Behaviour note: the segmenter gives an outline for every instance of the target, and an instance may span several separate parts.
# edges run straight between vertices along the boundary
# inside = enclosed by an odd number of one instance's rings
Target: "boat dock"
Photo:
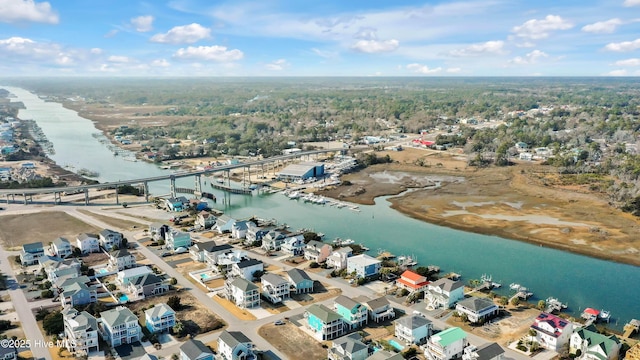
[[[630,338],[633,334],[635,332],[640,332],[640,320],[634,319],[632,319],[629,323],[625,324],[623,338]]]
[[[555,312],[559,312],[563,309],[567,309],[567,305],[561,302],[557,299],[552,297],[550,297],[546,299],[546,303],[547,309],[546,307],[546,312],[551,313]]]
[[[253,194],[253,190],[249,189],[245,189],[233,188],[222,184],[211,182],[210,184],[212,188],[225,191],[231,193],[236,194],[251,195]]]

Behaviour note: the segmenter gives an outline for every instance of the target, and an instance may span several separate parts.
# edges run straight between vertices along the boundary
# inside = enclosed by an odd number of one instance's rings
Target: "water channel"
[[[535,292],[534,301],[552,296],[568,304],[571,315],[578,316],[585,307],[608,310],[612,313],[611,328],[621,329],[630,318],[640,318],[640,267],[615,263],[492,236],[474,234],[434,225],[410,218],[390,208],[386,197],[379,197],[374,206],[360,206],[360,212],[332,207],[309,204],[289,199],[279,194],[253,196],[225,194],[211,190],[220,199],[226,198],[227,202],[218,201],[214,206],[237,218],[256,216],[269,219],[273,218],[294,228],[310,228],[325,233],[327,238],[350,238],[370,248],[370,254],[375,256],[380,248],[398,255],[415,256],[421,265],[439,264],[444,272],[453,271],[462,275],[464,281],[480,278],[482,274],[488,274],[504,286],[496,292],[506,295],[511,294],[508,284],[516,282]],[[55,154],[50,157],[62,166],[69,165],[77,169],[84,168],[99,172],[98,181],[131,179],[167,173],[153,164],[127,161],[117,156],[90,134],[98,132],[90,120],[79,117],[75,111],[65,109],[59,103],[46,102],[28,91],[12,87],[3,87],[18,97],[12,101],[22,101],[28,109],[19,111],[20,119],[34,119],[54,146]],[[169,181],[165,183],[151,183],[151,192],[155,194],[167,194]],[[193,180],[181,179],[179,185],[191,187]]]

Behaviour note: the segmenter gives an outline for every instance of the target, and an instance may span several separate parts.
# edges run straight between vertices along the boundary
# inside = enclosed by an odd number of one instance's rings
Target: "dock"
[[[222,190],[231,193],[236,194],[251,195],[253,194],[253,190],[249,189],[244,189],[232,188],[232,187],[217,183],[211,182],[211,187],[215,189]]]
[[[567,308],[567,305],[561,302],[558,299],[550,297],[546,299],[546,312],[551,313],[555,312],[559,312]]]
[[[633,334],[635,332],[640,332],[640,320],[634,319],[632,319],[629,323],[625,324],[623,338],[630,338]]]

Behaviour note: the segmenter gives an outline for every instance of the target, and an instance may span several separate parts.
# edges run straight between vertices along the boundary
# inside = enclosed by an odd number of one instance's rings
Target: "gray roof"
[[[158,304],[157,304],[153,307],[145,311],[145,315],[146,319],[152,319],[156,317],[162,317],[164,314],[169,313],[174,313],[175,315],[175,311],[165,303],[160,303]]]
[[[262,264],[262,261],[255,259],[245,259],[247,260],[243,260],[235,264],[238,268],[244,268],[260,264]]]
[[[458,281],[454,281],[447,278],[442,278],[430,284],[432,285],[430,286],[439,287],[445,291],[451,292],[451,291],[455,290],[464,286],[463,282]]]
[[[253,290],[257,290],[258,288],[256,285],[249,281],[243,278],[236,278],[230,282],[230,285],[235,287],[238,288],[244,292],[245,292]]]
[[[120,272],[118,273],[123,273],[123,276],[126,277],[141,276],[147,274],[152,273],[152,270],[148,267],[143,265],[138,267],[127,269]]]
[[[405,327],[413,330],[424,326],[427,326],[432,323],[432,322],[428,320],[423,317],[416,315],[412,315],[410,316],[404,317],[397,320],[396,321],[396,325],[401,325]]]
[[[99,234],[104,236],[105,237],[106,237],[113,234],[116,235],[121,235],[121,233],[108,229],[101,230]]]
[[[294,268],[286,272],[289,277],[294,283],[298,284],[306,280],[311,280],[307,273],[300,269]]]
[[[228,331],[224,330],[219,336],[219,341],[221,341],[233,349],[238,345],[241,344],[251,343],[251,340],[245,335],[241,332],[235,331]]]
[[[247,230],[248,227],[246,219],[245,221],[238,221],[234,224],[233,228],[237,230]]]
[[[78,326],[74,327],[74,330],[94,331],[98,330],[96,318],[87,312],[86,311],[78,312],[75,308],[70,307],[62,311],[63,317],[72,319],[78,323]]]
[[[283,277],[270,273],[265,273],[260,279],[264,281],[275,285],[283,283],[288,283]]]
[[[326,324],[342,319],[340,315],[325,306],[321,304],[313,304],[307,308],[307,312],[313,315],[324,323]]]
[[[53,240],[53,244],[57,246],[58,247],[69,245],[70,247],[70,242],[68,239],[61,237],[59,237]]]
[[[207,251],[211,253],[221,251],[233,249],[233,246],[232,246],[228,244],[220,244],[207,249]]]
[[[344,351],[345,354],[353,354],[358,352],[364,349],[368,348],[368,346],[361,342],[361,336],[356,333],[352,333],[352,334],[344,336],[333,341],[333,347],[341,347]]]
[[[352,309],[356,307],[360,304],[352,299],[343,295],[339,295],[334,301],[335,303],[340,305],[348,309]]]
[[[129,309],[123,306],[119,306],[115,308],[110,310],[104,311],[100,313],[101,317],[101,321],[111,327],[122,325],[133,321],[137,322],[138,319],[133,312]]]
[[[308,162],[301,162],[301,163],[289,165],[280,171],[277,175],[294,176],[303,176],[314,168],[318,166],[324,166],[324,163]]]
[[[152,273],[150,273],[136,278],[132,283],[136,286],[145,286],[159,283],[163,282],[163,279]]]
[[[475,312],[479,312],[484,309],[495,306],[497,307],[493,301],[489,299],[476,297],[469,297],[458,302],[458,305],[466,308],[471,310]]]
[[[478,356],[477,360],[490,360],[494,358],[499,355],[503,354],[506,351],[496,343],[488,343],[481,346],[477,348],[476,353]]]
[[[393,353],[383,350],[379,350],[374,353],[374,354],[367,358],[367,360],[402,360],[404,359],[401,353]]]
[[[351,247],[347,246],[348,247],[341,247],[337,249],[334,250],[335,253],[339,253],[348,254],[353,252],[353,249]]]
[[[324,243],[316,240],[312,240],[307,243],[307,247],[310,248],[310,247],[319,248],[323,247],[326,244]]]
[[[190,359],[196,359],[203,354],[213,354],[213,352],[199,340],[191,339],[180,346],[180,351]]]
[[[383,296],[380,297],[372,300],[367,301],[366,304],[370,309],[377,309],[384,306],[390,305],[390,304],[387,298]]]
[[[208,241],[199,243],[194,243],[193,247],[197,248],[200,251],[205,251],[212,252],[212,249],[218,246],[217,245],[215,242],[216,241],[210,240],[212,241]]]
[[[118,258],[127,257],[131,255],[127,249],[125,248],[121,249],[120,249],[112,251],[110,255],[115,258]]]
[[[66,280],[59,285],[62,289],[63,288],[70,285],[74,283],[81,283],[85,284],[89,282],[90,282],[90,280],[86,275],[82,275],[75,278],[66,279]]]
[[[23,246],[23,250],[28,253],[38,252],[43,251],[43,246],[42,242],[35,242],[33,243],[24,244]]]
[[[93,238],[97,239],[97,236],[93,234],[83,233],[82,233],[77,236],[77,239],[81,240],[81,241],[89,238]]]
[[[227,215],[221,215],[221,216],[217,218],[216,223],[217,225],[221,226],[226,224],[231,221],[235,222],[235,220]]]

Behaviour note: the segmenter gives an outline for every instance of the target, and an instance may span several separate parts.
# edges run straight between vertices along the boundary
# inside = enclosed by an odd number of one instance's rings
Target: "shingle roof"
[[[478,355],[477,360],[490,360],[501,354],[502,354],[506,351],[496,343],[488,343],[481,346],[477,348],[476,353]]]
[[[244,268],[260,264],[262,264],[262,261],[255,259],[245,259],[247,260],[243,260],[235,264],[238,268]]]
[[[87,312],[85,311],[79,312],[75,309],[71,307],[62,311],[62,313],[65,318],[72,319],[77,323],[77,326],[74,326],[74,330],[94,331],[98,330],[96,318]]]
[[[230,332],[225,330],[219,335],[219,340],[221,341],[233,349],[235,347],[240,344],[247,343],[251,343],[251,340],[245,335],[241,332],[235,331]]]
[[[475,312],[479,312],[484,309],[494,306],[498,307],[493,301],[485,298],[474,297],[470,297],[462,300],[458,302],[458,305],[466,308],[471,310]]]
[[[122,248],[124,249],[120,249],[112,251],[110,255],[115,258],[127,257],[131,255],[126,248]]]
[[[430,284],[435,287],[439,287],[445,291],[451,292],[451,291],[455,290],[464,286],[463,282],[458,281],[454,281],[447,278],[442,278]]]
[[[86,233],[82,233],[78,235],[77,238],[78,239],[82,241],[83,240],[91,238],[97,239],[97,237],[95,235]]]
[[[339,338],[333,341],[334,347],[341,347],[344,351],[345,354],[353,354],[364,349],[368,348],[368,346],[361,342],[361,337],[356,333],[355,333]]]
[[[287,281],[282,277],[281,276],[270,273],[265,273],[260,279],[264,281],[275,285],[283,283],[287,283]]]
[[[352,309],[356,307],[360,304],[352,299],[343,295],[339,295],[334,301],[335,303],[340,305],[348,309]]]
[[[152,319],[158,317],[158,318],[162,316],[167,313],[174,313],[175,315],[175,312],[171,307],[164,303],[161,303],[157,304],[153,307],[145,311],[145,315],[146,319]]]
[[[208,354],[212,354],[212,351],[200,341],[194,339],[190,339],[180,346],[180,351],[184,354],[190,359],[196,359],[202,355],[203,353]]]
[[[120,233],[109,229],[105,229],[101,231],[100,232],[99,234],[105,237],[109,237],[108,236],[113,234],[116,235],[120,235]]]
[[[236,278],[230,282],[230,285],[235,287],[239,289],[244,292],[250,291],[253,290],[257,290],[258,288],[256,285],[249,281],[243,278]]]
[[[393,353],[383,350],[379,350],[374,353],[374,354],[367,358],[367,360],[403,360],[404,358],[401,353]]]
[[[28,253],[43,251],[43,246],[42,242],[33,242],[35,243],[24,244],[23,246],[23,250]]]
[[[218,245],[214,242],[216,241],[206,241],[208,242],[196,243],[193,246],[197,248],[200,251],[214,252],[213,251],[212,249],[216,248]]]
[[[341,316],[325,306],[321,304],[312,304],[307,310],[307,312],[313,315],[320,320],[326,324],[336,321],[341,319]]]
[[[386,306],[390,304],[387,298],[383,296],[380,297],[372,300],[366,301],[366,305],[371,309],[377,309],[381,307]]]
[[[210,249],[206,250],[211,253],[221,251],[232,249],[234,247],[228,244],[221,244],[211,247]]]
[[[53,240],[53,244],[57,246],[58,247],[69,245],[70,245],[70,241],[68,239],[61,237],[59,237]]]
[[[100,313],[102,322],[107,324],[108,326],[112,328],[115,326],[121,325],[129,322],[136,321],[136,323],[138,319],[133,312],[129,309],[123,306],[119,306],[110,310],[104,311]]]
[[[164,280],[163,279],[154,274],[150,273],[152,274],[146,274],[142,276],[136,278],[134,282],[132,283],[136,286],[145,286],[160,283]]]
[[[401,325],[412,330],[415,329],[431,324],[431,321],[428,320],[423,317],[416,315],[410,315],[412,316],[407,316],[396,320],[396,325]]]
[[[305,280],[311,280],[307,273],[305,271],[295,268],[292,269],[286,272],[289,277],[294,283],[298,284],[304,281]]]

